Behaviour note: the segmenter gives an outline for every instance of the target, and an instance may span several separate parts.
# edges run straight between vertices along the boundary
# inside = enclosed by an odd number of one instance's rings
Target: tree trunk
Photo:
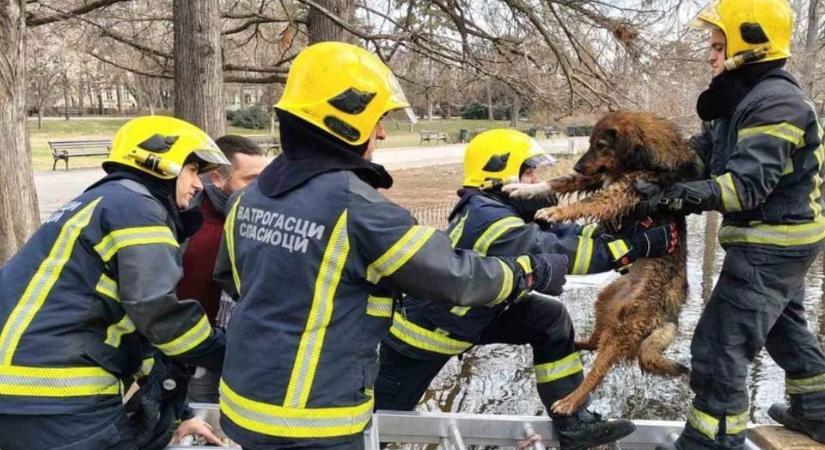
[[[117,106],[117,110],[119,115],[122,115],[123,111],[122,101],[123,101],[122,97],[121,86],[120,84],[115,84],[116,96]]]
[[[20,248],[39,225],[38,202],[32,170],[26,115],[26,56],[24,35],[26,30],[25,19],[25,0],[0,0],[0,73],[0,177],[3,181],[0,185],[0,267]]]
[[[493,102],[492,91],[489,81],[486,86],[486,96],[487,104],[488,120],[492,121],[495,119],[493,107]]]
[[[818,48],[818,21],[819,17],[817,11],[819,0],[809,0],[809,6],[807,18],[808,19],[805,49],[805,52],[801,74],[802,86],[807,95],[812,98],[814,97],[813,89],[814,90],[816,74],[815,73]]]
[[[38,107],[38,110],[37,115],[38,121],[37,123],[38,129],[42,129],[43,110],[42,107]]]
[[[512,98],[511,109],[511,128],[517,129],[519,124],[518,122],[519,118],[519,114],[521,107],[521,99],[516,95]]]
[[[212,0],[174,0],[175,106],[175,116],[199,126],[210,135],[216,138],[225,134],[225,111],[224,107],[220,11],[220,2]]]
[[[353,42],[354,36],[343,28],[325,13],[314,6],[310,6],[307,25],[309,44],[327,41],[336,41]],[[347,23],[352,23],[354,18],[355,6],[354,0],[315,0],[317,4],[328,12],[333,14],[342,20]]]
[[[69,113],[69,80],[67,71],[64,70],[63,77],[63,86],[64,108],[64,112],[65,120],[70,120]]]

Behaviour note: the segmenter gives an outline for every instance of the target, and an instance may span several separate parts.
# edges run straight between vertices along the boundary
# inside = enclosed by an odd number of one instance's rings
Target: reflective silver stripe
[[[180,247],[169,226],[149,226],[147,227],[138,227],[121,229],[113,231],[94,246],[94,250],[98,253],[103,260],[107,262],[121,249],[126,247],[138,245],[160,244],[164,244],[176,247]]]
[[[749,227],[722,226],[719,233],[719,240],[721,244],[742,243],[749,243],[782,246],[794,246],[814,244],[825,238],[825,218],[820,217],[816,220],[807,224],[789,225],[773,225],[757,223]]]
[[[582,363],[578,352],[575,352],[559,360],[537,365],[534,368],[536,375],[537,383],[547,383],[555,381],[583,371]]]
[[[393,317],[393,324],[390,331],[395,337],[413,347],[432,352],[449,355],[456,355],[462,353],[471,347],[473,343],[453,339],[421,327],[408,320],[401,314],[395,314]]]
[[[449,232],[449,236],[452,246],[456,247],[463,233],[464,226],[469,213],[465,213],[460,219],[455,227]]]
[[[313,383],[327,328],[331,319],[334,305],[333,301],[350,250],[347,226],[347,210],[340,215],[331,234],[322,259],[316,279],[312,301],[305,329],[302,334],[295,359],[285,397],[284,406],[294,408],[304,408],[309,400],[309,393]]]
[[[798,148],[804,145],[804,131],[796,126],[786,122],[781,123],[745,128],[738,131],[737,142],[738,143],[745,139],[758,135],[768,135],[788,141]]]
[[[115,324],[111,325],[107,328],[106,338],[104,343],[113,347],[119,347],[122,337],[127,334],[131,333],[135,331],[135,326],[128,316],[125,313],[121,320]]]
[[[435,228],[415,225],[411,227],[408,231],[379,258],[367,267],[366,280],[372,283],[376,283],[383,277],[391,275],[400,268],[420,250],[435,232]]]
[[[743,210],[737,193],[732,174],[729,172],[719,176],[714,179],[720,189],[723,207],[726,212],[735,212]]]
[[[22,335],[44,303],[50,292],[57,282],[64,267],[69,260],[79,236],[82,231],[89,223],[93,215],[95,208],[101,199],[99,198],[88,204],[64,223],[47,256],[40,264],[36,272],[29,281],[26,288],[8,318],[0,336],[0,366],[7,366],[11,365],[12,358]]]
[[[371,316],[388,318],[392,316],[393,308],[393,299],[388,297],[368,296],[366,314]]]
[[[372,416],[374,402],[371,396],[365,403],[351,406],[307,408],[291,408],[262,402],[243,397],[229,388],[225,381],[221,379],[220,388],[220,408],[223,415],[236,424],[246,429],[262,434],[281,437],[312,438],[352,435],[363,431]]]
[[[800,379],[790,379],[786,378],[786,388],[789,394],[805,394],[821,392],[825,392],[825,373],[812,377]]]
[[[94,395],[120,395],[120,384],[117,378],[100,367],[73,367],[51,368],[16,366],[0,366],[0,395],[15,396],[50,397],[70,397]]]
[[[514,275],[513,271],[505,262],[498,258],[502,271],[502,283],[498,295],[492,302],[487,304],[487,306],[497,305],[507,299],[513,292],[514,288]]]

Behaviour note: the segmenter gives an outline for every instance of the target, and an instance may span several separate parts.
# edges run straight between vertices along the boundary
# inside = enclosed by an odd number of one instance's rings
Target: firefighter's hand
[[[633,233],[628,236],[631,245],[636,258],[652,258],[665,256],[674,253],[678,247],[679,231],[675,222],[671,221],[658,227],[646,228],[641,224]]]
[[[552,192],[549,186],[546,182],[542,182],[538,183],[512,183],[504,185],[501,190],[511,198],[530,199],[541,198],[539,199],[549,198]]]
[[[562,294],[568,268],[568,259],[566,255],[556,254],[539,254],[530,256],[533,264],[533,273],[527,277],[532,279],[527,284],[530,289],[549,295],[558,296]]]
[[[215,435],[212,427],[207,423],[197,417],[192,418],[181,422],[174,434],[172,441],[172,444],[178,444],[182,438],[188,435],[197,435],[202,437],[212,444],[223,447],[223,445],[220,438]]]

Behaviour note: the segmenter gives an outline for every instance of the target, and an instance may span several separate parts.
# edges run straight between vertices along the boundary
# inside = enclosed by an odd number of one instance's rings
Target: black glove
[[[568,268],[568,259],[566,255],[556,254],[539,254],[537,255],[531,255],[531,259],[533,267],[533,273],[527,275],[527,288],[546,294],[554,296],[558,296],[562,294]]]
[[[685,186],[677,183],[666,188],[643,180],[638,180],[633,183],[634,188],[641,197],[641,200],[627,217],[631,219],[639,219],[659,216],[665,214],[684,214],[698,213],[704,210],[702,197]]]
[[[181,364],[168,359],[161,355],[156,355],[154,364],[150,373],[141,383],[140,389],[130,398],[125,407],[131,425],[135,433],[137,446],[141,450],[160,450],[166,447],[172,438],[176,421],[192,418],[192,411],[187,407],[186,397],[190,370]]]
[[[663,225],[649,228],[653,220],[649,219],[631,227],[631,231],[623,237],[606,243],[614,261],[613,268],[623,274],[627,272],[632,264],[639,258],[650,258],[661,257],[672,253],[678,248],[679,232],[675,222],[669,222]]]

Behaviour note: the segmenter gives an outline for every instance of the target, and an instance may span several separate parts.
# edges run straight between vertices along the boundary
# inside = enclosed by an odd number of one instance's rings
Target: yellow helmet
[[[389,111],[403,108],[414,123],[415,118],[399,83],[389,68],[375,55],[357,46],[340,42],[322,42],[310,46],[301,51],[293,62],[289,72],[283,94],[275,107],[301,118],[351,145],[360,145],[368,140],[381,117]]]
[[[144,116],[130,120],[119,129],[114,138],[109,156],[103,163],[103,167],[108,170],[111,164],[118,164],[134,168],[161,179],[172,179],[178,176],[191,155],[200,163],[200,172],[206,172],[219,166],[231,164],[211,138],[206,133],[196,126],[177,118],[164,116]]]
[[[468,187],[487,188],[499,183],[504,183],[511,179],[518,179],[523,164],[535,167],[555,164],[555,159],[551,156],[546,154],[538,142],[524,133],[511,129],[492,129],[479,134],[470,141],[465,150],[463,167],[464,173],[463,186]]]
[[[793,12],[787,0],[717,0],[706,6],[697,16],[692,25],[699,28],[718,28],[726,35],[726,69],[732,70],[744,64],[790,58],[790,49],[793,27]]]

